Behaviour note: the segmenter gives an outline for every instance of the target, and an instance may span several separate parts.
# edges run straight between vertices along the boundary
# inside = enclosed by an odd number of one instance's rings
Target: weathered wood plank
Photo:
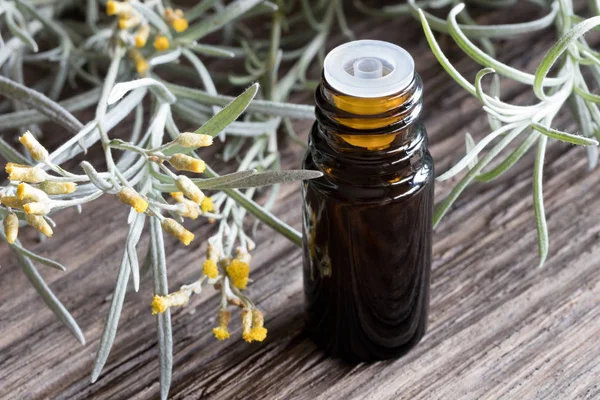
[[[173,399],[265,399],[455,399],[537,398],[542,399],[599,398],[600,276],[600,226],[598,218],[600,171],[587,172],[584,150],[554,142],[546,159],[545,194],[552,250],[546,266],[539,270],[531,195],[532,155],[527,156],[508,175],[491,184],[478,184],[468,189],[435,233],[430,324],[426,339],[412,352],[397,361],[352,365],[324,357],[302,333],[301,251],[265,227],[259,228],[249,294],[265,312],[269,336],[265,343],[249,345],[238,339],[220,343],[211,336],[218,297],[212,288],[193,298],[187,307],[174,311],[174,373],[171,393]],[[2,276],[0,290],[0,397],[8,399],[145,399],[158,397],[158,368],[154,318],[150,314],[151,285],[144,280],[140,293],[128,292],[115,345],[100,380],[94,386],[88,381],[110,301],[126,231],[124,220],[127,211],[113,199],[103,198],[87,208],[81,217],[71,209],[56,216],[59,228],[52,242],[35,243],[33,232],[26,233],[29,248],[64,262],[70,269],[65,273],[39,267],[52,288],[78,320],[89,342],[80,347],[37,297],[5,247],[1,247]],[[426,85],[424,118],[430,133],[432,152],[441,172],[463,155],[465,131],[479,138],[487,129],[479,103],[465,93],[443,73],[426,46],[415,23],[403,17],[384,25],[366,19],[354,25],[362,38],[377,37],[400,44],[413,52]],[[169,285],[173,289],[196,278],[201,265],[204,248],[186,249],[168,238]],[[531,72],[550,43],[553,36],[541,34],[520,45],[500,46],[504,59]],[[300,227],[300,197],[297,185],[283,185],[275,211],[287,223]],[[532,99],[525,87],[514,84],[503,86],[505,97],[524,104]],[[284,150],[284,167],[299,167],[302,149],[290,143]],[[473,77],[477,67],[450,48],[450,56],[467,76]],[[207,237],[213,226],[197,223],[191,225],[198,238]],[[451,188],[451,182],[436,186],[438,202]],[[558,121],[561,127],[576,129],[567,116]],[[233,337],[239,336],[239,320],[232,321]],[[309,123],[300,123],[297,130],[306,134]],[[89,222],[77,226],[76,218]]]

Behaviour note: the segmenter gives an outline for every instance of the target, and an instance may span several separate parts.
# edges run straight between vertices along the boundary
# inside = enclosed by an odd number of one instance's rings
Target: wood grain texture
[[[544,178],[551,251],[544,269],[537,268],[537,246],[531,195],[533,154],[528,154],[515,168],[493,183],[472,185],[461,197],[435,233],[429,331],[419,346],[400,360],[353,365],[325,357],[303,334],[301,263],[301,250],[264,226],[258,229],[249,294],[265,313],[269,336],[264,343],[250,345],[239,339],[239,319],[232,321],[233,340],[218,343],[212,336],[219,296],[211,287],[192,299],[187,307],[173,311],[174,370],[171,399],[600,399],[600,234],[599,207],[600,170],[588,172],[584,150],[556,142],[549,147]],[[108,309],[126,233],[126,209],[107,196],[86,207],[82,216],[70,209],[56,215],[56,236],[44,243],[35,243],[33,231],[24,231],[23,239],[28,248],[67,264],[67,273],[38,267],[50,286],[78,321],[89,343],[81,347],[36,295],[5,245],[0,248],[0,399],[155,399],[159,393],[155,318],[150,314],[151,282],[144,278],[140,292],[128,291],[115,344],[99,381],[92,385],[89,378]],[[422,37],[417,23],[405,17],[382,23],[376,20],[355,18],[352,26],[361,38],[380,38],[398,43],[412,52],[426,88],[424,118],[438,172],[444,171],[464,153],[464,134],[469,131],[478,141],[487,130],[486,119],[477,100],[464,93],[438,66]],[[168,237],[169,286],[172,290],[198,277],[205,247],[185,248]],[[549,31],[500,46],[501,59],[532,72],[554,37]],[[275,211],[280,218],[299,229],[301,204],[299,185],[283,185]],[[525,86],[504,82],[503,97],[522,104],[532,100],[531,93]],[[471,80],[478,67],[462,57],[454,46],[447,46],[449,57]],[[303,150],[289,143],[283,151],[283,168],[299,167]],[[206,238],[215,227],[198,222],[192,225],[197,238]],[[557,121],[556,127],[577,131],[567,114]],[[451,189],[453,181],[436,186],[437,202]],[[311,122],[297,123],[296,128],[306,136]],[[533,13],[519,16],[523,21],[538,14]],[[140,247],[145,248],[149,239],[143,236]]]

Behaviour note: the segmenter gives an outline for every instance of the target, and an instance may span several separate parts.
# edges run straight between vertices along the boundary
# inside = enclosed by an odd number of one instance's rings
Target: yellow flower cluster
[[[244,309],[242,312],[242,335],[243,339],[247,342],[257,341],[262,342],[266,338],[267,334],[267,330],[264,326],[264,318],[262,313],[257,309],[250,310]]]
[[[133,62],[135,66],[136,70],[140,75],[145,76],[148,70],[148,64],[146,60],[140,52],[136,49],[133,49],[129,51],[129,56],[130,58]]]
[[[233,285],[234,286],[240,289],[245,289],[247,285],[249,278],[250,265],[251,255],[244,250],[238,248],[236,256],[226,268],[227,275],[228,275]]]
[[[218,274],[219,273],[217,264],[214,260],[210,259],[208,259],[204,262],[203,267],[203,272],[208,278],[213,279],[217,278]]]
[[[188,21],[184,17],[183,11],[180,9],[173,10],[172,8],[168,7],[165,10],[165,18],[174,30],[179,33],[185,31],[188,27]]]

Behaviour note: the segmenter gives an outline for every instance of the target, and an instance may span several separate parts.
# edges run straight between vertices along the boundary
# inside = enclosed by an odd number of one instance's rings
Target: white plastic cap
[[[406,50],[394,44],[376,40],[359,40],[343,44],[334,49],[326,56],[324,64],[324,78],[335,90],[350,96],[366,98],[372,98],[388,96],[400,92],[409,86],[414,77],[414,60]]]

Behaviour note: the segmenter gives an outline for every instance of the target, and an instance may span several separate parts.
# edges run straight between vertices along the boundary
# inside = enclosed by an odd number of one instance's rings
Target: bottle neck
[[[405,90],[392,96],[376,98],[359,98],[345,95],[335,90],[323,79],[316,92],[316,121],[310,135],[309,150],[316,167],[322,171],[330,180],[340,183],[346,182],[366,186],[377,186],[394,184],[412,176],[419,166],[427,149],[427,140],[425,131],[418,120],[422,107],[422,83],[420,77],[415,74],[415,78]]]

